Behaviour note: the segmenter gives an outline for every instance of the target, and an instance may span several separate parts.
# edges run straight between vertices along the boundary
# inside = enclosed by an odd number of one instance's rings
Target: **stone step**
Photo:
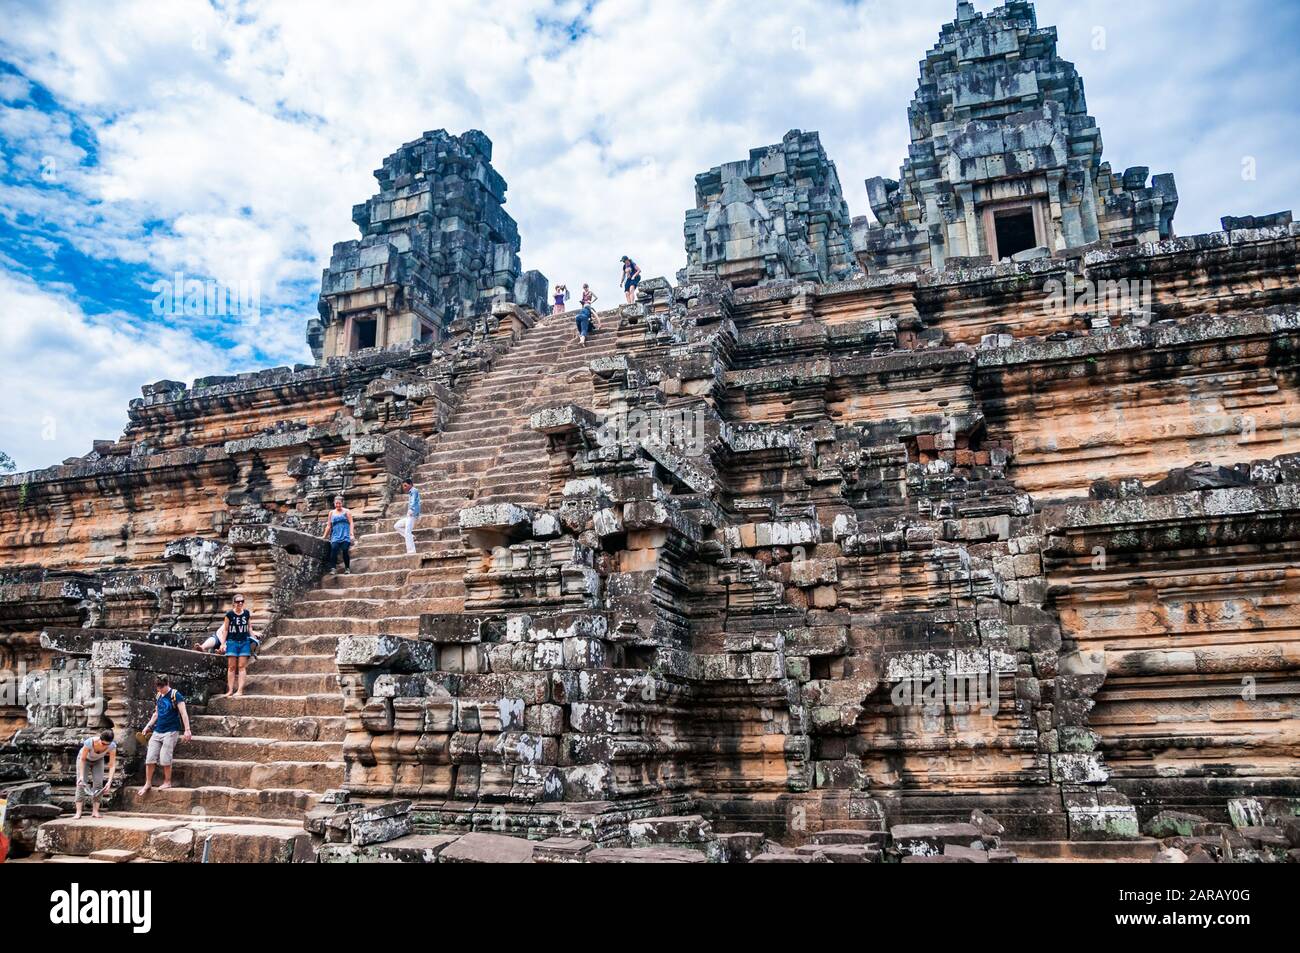
[[[369,607],[359,609],[359,613],[377,624],[382,621],[389,622],[405,628],[405,623],[401,621],[402,617],[432,611],[421,607],[430,599],[448,599],[460,591],[447,588],[444,583],[428,590],[433,583],[424,582],[403,587],[400,591],[385,599],[364,600],[360,605]],[[333,616],[337,614],[329,605],[322,605],[320,612]],[[374,634],[385,634],[388,630],[381,627]],[[345,634],[363,635],[368,633],[358,632]]]
[[[460,538],[459,525],[434,528],[417,528],[413,535],[416,544],[424,546],[435,545]],[[399,543],[404,545],[404,537],[394,529],[389,528],[383,532],[372,534],[366,540],[367,548],[378,543]],[[404,513],[394,513],[391,521],[386,520],[390,528],[399,517],[404,517]],[[452,518],[453,514],[449,513],[440,518]]]
[[[321,618],[331,618],[346,614],[378,620],[418,615],[431,610],[425,607],[431,601],[461,597],[465,594],[460,571],[453,576],[411,584],[384,599],[338,600],[331,602],[318,603]],[[303,613],[302,621],[309,621],[313,617]],[[342,612],[336,606],[345,606]]]
[[[58,855],[46,859],[43,863],[58,864],[76,864],[80,865],[89,864],[102,864],[107,863],[106,861],[90,859],[89,857],[77,856]]]
[[[290,862],[297,851],[309,857],[309,837],[299,823],[281,820],[228,818],[218,822],[187,816],[167,817],[118,815],[99,819],[63,819],[44,825],[49,831],[37,846],[55,854],[54,862],[105,862],[194,862],[225,863]]]
[[[354,603],[367,607],[367,611],[381,605],[394,598],[400,598],[404,588],[401,584],[360,588],[336,588],[315,590],[296,604],[295,618],[313,618],[320,614],[338,615],[338,611],[332,608],[333,604],[345,603],[349,604]]]
[[[301,852],[307,856],[310,852],[310,835],[300,826],[279,825],[261,822],[255,823],[247,822],[223,825],[205,829],[194,847],[193,860],[207,863],[288,863],[293,861],[296,853]]]
[[[350,635],[383,634],[377,628],[374,618],[362,618],[346,615],[331,615],[306,618],[292,618],[281,620],[279,624],[281,633],[288,635],[331,635],[335,636]]]
[[[522,463],[537,468],[537,474],[540,478],[546,475],[548,465],[544,446],[521,448],[502,453],[492,461],[490,470],[475,474],[473,478],[473,489],[480,494],[487,489],[508,487],[514,472],[507,472],[506,468],[517,469]]]
[[[122,849],[107,848],[94,851],[89,856],[90,861],[99,861],[109,863],[126,863],[135,860],[138,855],[136,851]]]
[[[421,490],[423,497],[420,506],[420,516],[416,517],[415,530],[415,540],[437,540],[460,531],[449,515],[429,510],[429,497],[436,499],[433,490]],[[407,515],[406,497],[390,504],[386,511],[392,516],[379,521],[365,536],[363,542],[371,542],[374,537],[389,534],[398,534],[392,525]],[[442,489],[439,485],[438,494],[442,494]]]
[[[399,634],[418,630],[418,612],[408,616],[372,613],[370,618],[348,618],[328,617],[292,620],[297,634],[316,634],[337,636]],[[303,693],[287,686],[275,689],[274,693],[297,694]],[[437,611],[429,608],[420,608],[420,612]],[[326,691],[322,686],[308,691]],[[252,686],[251,680],[249,685],[250,691]]]
[[[350,590],[370,588],[383,589],[391,587],[399,587],[404,583],[409,570],[388,570],[373,572],[363,572],[359,570],[355,558],[351,573],[344,575],[332,575],[326,576],[321,587],[304,594],[296,605],[301,605],[305,601],[309,603],[320,598],[327,598],[339,594],[345,594]]]
[[[543,502],[549,485],[545,482],[527,483],[521,482],[509,491],[485,494],[475,502],[479,505],[494,505],[506,503],[514,503],[518,505],[539,504]]]
[[[468,552],[465,548],[458,544],[443,544],[422,549],[417,547],[417,552],[412,555],[406,554],[403,548],[395,552],[364,554],[354,561],[354,567],[358,567],[368,574],[383,571],[399,571],[404,569],[413,574],[421,570],[431,570],[440,575],[449,561],[458,559],[463,560]],[[341,575],[339,580],[346,580]],[[463,572],[463,567],[458,571]]]
[[[481,464],[479,468],[463,473],[452,473],[448,464],[434,464],[416,471],[415,478],[423,483],[439,483],[438,496],[430,501],[430,505],[445,509],[446,518],[454,521],[458,510],[455,504],[466,495],[476,493],[485,471],[491,464],[490,460]]]
[[[388,572],[406,569],[410,570],[419,569],[423,562],[421,557],[418,553],[414,556],[400,555],[393,555],[373,557],[363,554],[353,558],[353,573],[358,573],[370,574],[376,572]],[[333,577],[325,577],[331,585],[339,585],[338,580],[346,580],[346,574],[340,574]]]
[[[302,696],[340,691],[336,672],[299,674],[263,674],[255,671],[248,674],[245,691],[250,694],[263,694],[279,696]]]
[[[456,477],[463,477],[465,485],[471,484],[476,487],[482,484],[485,476],[492,468],[500,451],[495,451],[490,458],[472,460],[457,456],[444,462],[440,461],[434,463],[440,478],[454,482]],[[435,477],[431,474],[417,471],[417,478],[424,482],[431,482]]]
[[[1003,846],[1014,851],[1022,862],[1149,862],[1161,848],[1160,842],[1151,838],[1139,838],[1131,840],[1092,841],[1004,841]]]
[[[322,791],[341,786],[343,779],[343,761],[284,761],[262,762],[199,760],[187,758],[174,761],[174,784],[190,787],[204,787],[209,786],[260,789],[283,788]],[[341,749],[335,746],[334,750],[341,754]]]
[[[261,675],[272,674],[327,674],[337,672],[333,655],[310,656],[306,655],[272,655],[268,653],[261,656],[253,665],[249,672]]]
[[[297,696],[287,696],[263,694],[249,694],[239,697],[220,695],[210,699],[202,714],[210,715],[233,715],[243,717],[297,718],[302,717],[340,717],[343,713],[343,699],[336,687],[332,692]]]
[[[399,535],[393,534],[391,538],[376,541],[367,545],[362,556],[354,556],[353,565],[357,567],[357,560],[363,556],[367,558],[379,555],[407,555],[405,542]],[[423,556],[427,554],[442,552],[463,551],[459,544],[460,538],[459,529],[455,537],[437,540],[416,538],[415,543],[416,554]]]
[[[210,737],[246,738],[251,737],[291,741],[341,742],[344,737],[345,718],[338,716],[328,716],[274,717],[200,714],[191,716],[192,729],[199,735]]]
[[[386,555],[364,556],[367,571],[382,571],[382,567],[394,567],[390,572],[416,572],[425,566],[426,559],[418,553],[412,556],[401,553],[391,553]],[[331,598],[355,599],[376,598],[385,598],[385,593],[394,590],[399,593],[405,586],[382,586],[375,595],[370,595],[370,588],[355,589],[348,592],[344,587],[344,594],[337,597],[321,596],[320,602],[328,604]],[[456,560],[442,560],[429,558],[429,569],[439,569],[446,564],[454,563]]]
[[[161,814],[189,817],[248,817],[298,819],[319,802],[320,793],[300,788],[272,788],[256,789],[221,786],[174,787],[166,789],[154,788],[145,796],[139,796],[139,785],[133,785],[122,792],[123,812]]]
[[[443,526],[415,526],[415,541],[426,540],[431,543],[436,543],[456,539],[460,536],[460,525],[456,511],[447,507],[438,508],[436,498],[423,505],[425,516],[420,516],[421,520],[432,515],[443,521]],[[393,526],[398,520],[406,515],[406,509],[395,509],[385,531],[400,539],[401,537]],[[440,498],[443,493],[443,487],[437,491]]]
[[[434,541],[455,537],[459,532],[459,527],[454,514],[437,512],[433,515],[444,525],[431,526],[417,525],[413,535],[416,540]],[[405,508],[398,508],[393,511],[393,516],[391,520],[386,519],[375,531],[365,537],[368,545],[380,538],[385,541],[402,540],[402,535],[397,532],[394,525],[399,518],[405,518]],[[440,496],[446,488],[441,486],[438,491]],[[419,520],[423,521],[427,517],[421,516]]]
[[[249,736],[196,736],[184,745],[184,754],[188,760],[233,761],[262,764],[278,762],[327,762],[340,760],[343,754],[340,741],[323,740],[318,741],[290,740]]]
[[[444,435],[444,440],[426,456],[421,466],[426,467],[432,464],[446,465],[452,463],[463,463],[476,462],[482,465],[491,461],[500,448],[500,441],[492,441],[479,444],[466,440],[459,441],[449,440]]]
[[[430,449],[436,450],[441,445],[449,441],[448,434],[475,434],[478,428],[493,428],[507,426],[520,426],[521,416],[516,408],[502,408],[497,412],[491,415],[469,412],[456,414],[451,419],[444,430],[435,438],[439,443]]]
[[[56,818],[41,825],[37,832],[36,849],[42,853],[85,857],[96,851],[109,850],[123,850],[139,854],[148,846],[150,838],[155,832],[172,830],[184,824],[186,818],[166,819],[106,813],[99,818],[84,816],[78,819],[67,817]]]
[[[489,422],[503,419],[508,416],[508,412],[502,409],[491,407],[485,408],[467,404],[463,404],[462,409],[458,409],[454,415],[453,420],[459,421]],[[471,390],[465,396],[474,396]]]
[[[545,479],[545,462],[539,458],[539,453],[527,453],[503,458],[494,469],[492,481],[485,481],[487,486],[491,486],[504,488],[510,485],[516,475],[532,475],[536,481]],[[539,471],[539,461],[542,465]]]
[[[303,636],[278,634],[264,643],[263,655],[272,653],[289,655],[296,654],[333,654],[337,648],[337,637],[327,635]]]
[[[474,506],[487,506],[495,503],[514,502],[519,506],[532,507],[540,507],[546,505],[546,496],[551,484],[544,476],[535,476],[522,473],[500,486],[486,487],[474,502]]]
[[[449,425],[443,432],[445,440],[455,435],[470,434],[478,446],[487,446],[497,438],[513,432],[519,429],[519,418],[513,415],[498,422],[465,422],[457,420]]]

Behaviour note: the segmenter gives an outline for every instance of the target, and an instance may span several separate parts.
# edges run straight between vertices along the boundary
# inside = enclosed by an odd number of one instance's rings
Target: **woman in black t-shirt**
[[[228,695],[239,696],[243,695],[248,660],[253,654],[254,643],[260,641],[251,625],[251,613],[246,607],[246,601],[244,595],[235,595],[233,610],[226,612],[220,633],[220,637],[225,647],[225,654],[227,658],[227,677]]]

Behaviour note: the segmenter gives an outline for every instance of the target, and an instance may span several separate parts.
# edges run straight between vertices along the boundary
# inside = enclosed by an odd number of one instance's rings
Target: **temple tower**
[[[942,268],[954,259],[1033,257],[1099,242],[1116,247],[1169,238],[1178,199],[1173,174],[1158,175],[1148,184],[1148,168],[1135,166],[1118,175],[1103,161],[1101,133],[1087,109],[1082,80],[1073,65],[1058,56],[1055,27],[1038,28],[1033,3],[1015,0],[982,15],[968,2],[958,3],[956,20],[942,27],[939,40],[922,63],[918,89],[909,107],[911,144],[898,181],[875,177],[865,182],[877,225],[861,218],[854,221],[854,247],[862,266],[871,274],[905,268]]]
[[[688,260],[686,276],[716,276],[738,286],[790,279],[827,283],[841,280],[855,270],[851,244],[851,220],[834,164],[829,160],[816,132],[789,131],[780,143],[753,149],[747,159],[726,163],[696,176],[696,207],[686,213],[684,230]]]
[[[440,339],[455,318],[485,313],[497,297],[543,310],[547,287],[546,278],[536,271],[522,272],[519,256],[520,240],[516,223],[504,209],[506,182],[491,166],[492,143],[484,133],[473,129],[457,137],[439,129],[397,149],[374,174],[381,190],[364,203],[354,206],[352,216],[363,238],[337,243],[323,275],[318,318],[310,320],[306,337],[317,360],[348,354],[365,348]]]

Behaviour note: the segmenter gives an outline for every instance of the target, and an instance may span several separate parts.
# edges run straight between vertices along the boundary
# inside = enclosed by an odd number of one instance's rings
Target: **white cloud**
[[[43,467],[90,451],[92,439],[116,439],[127,424],[127,403],[140,395],[140,385],[163,379],[191,380],[199,375],[223,373],[229,361],[224,353],[196,341],[186,328],[147,323],[119,313],[89,316],[62,293],[38,287],[29,279],[0,269],[0,351],[6,355],[6,399],[0,405],[0,448],[12,456],[20,468]]]
[[[233,363],[307,360],[301,330],[315,307],[310,293],[335,241],[356,237],[350,207],[375,191],[371,173],[394,148],[431,128],[483,129],[495,143],[494,163],[510,184],[508,211],[520,222],[523,264],[572,285],[589,280],[606,302],[616,300],[617,256],[631,253],[649,275],[673,275],[684,263],[681,229],[696,173],[779,139],[789,128],[819,129],[855,215],[868,212],[862,180],[871,175],[895,176],[907,146],[906,106],[916,87],[917,65],[953,13],[953,0],[896,0],[691,3],[687,0],[601,0],[593,4],[523,0],[487,5],[470,0],[396,0],[382,4],[271,2],[67,3],[9,9],[0,55],[45,88],[92,132],[97,164],[82,166],[65,117],[28,108],[26,80],[0,73],[0,132],[18,151],[14,172],[30,171],[42,155],[59,156],[59,181],[0,186],[2,213],[41,222],[44,239],[63,239],[86,255],[234,282],[257,280],[264,305],[257,321],[227,327]],[[1257,55],[1299,21],[1284,5],[1187,0],[1173,18],[1166,7],[1120,0],[1039,0],[1039,23],[1059,25],[1062,54],[1078,63],[1112,163],[1176,172],[1183,201],[1176,224],[1182,233],[1213,229],[1219,216],[1289,208],[1300,173],[1295,102],[1270,93],[1300,85],[1294,57]],[[1242,155],[1256,155],[1260,177],[1248,183],[1239,175]],[[570,41],[563,26],[581,15],[584,33]],[[163,375],[145,366],[137,383]]]

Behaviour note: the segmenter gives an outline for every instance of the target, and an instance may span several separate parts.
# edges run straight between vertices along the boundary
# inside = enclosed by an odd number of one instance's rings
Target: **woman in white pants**
[[[421,503],[420,493],[414,486],[410,478],[403,480],[403,489],[407,494],[408,503],[406,516],[396,521],[394,525],[395,530],[404,537],[407,555],[414,555],[416,550],[413,532],[416,521],[420,515]]]

